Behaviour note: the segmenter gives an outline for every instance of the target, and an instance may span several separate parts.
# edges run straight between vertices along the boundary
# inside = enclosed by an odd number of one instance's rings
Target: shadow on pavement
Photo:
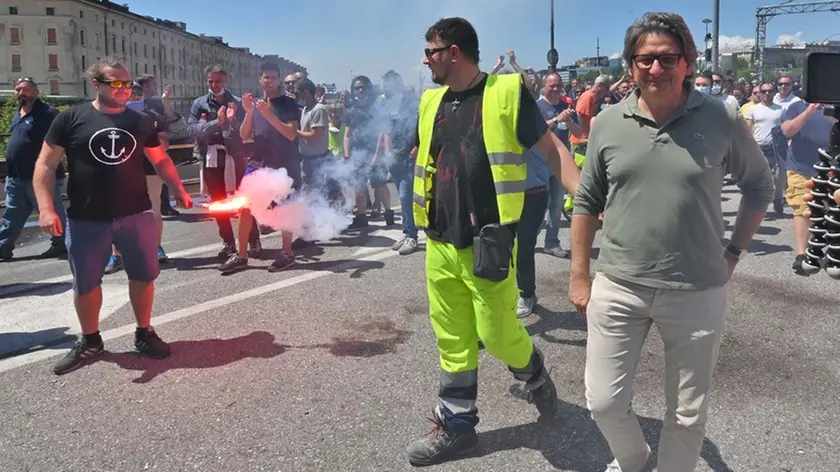
[[[557,469],[584,472],[601,472],[613,458],[609,448],[587,409],[571,403],[559,400],[557,413],[554,418],[537,420],[537,422],[489,431],[479,433],[482,446],[477,456],[481,457],[502,451],[515,450],[524,448],[539,451],[551,465]],[[719,447],[706,438],[701,453],[701,458],[714,472],[728,472],[732,471],[721,456]],[[640,424],[653,451],[653,464],[655,464],[657,448],[662,425],[662,421],[644,417],[639,417]],[[516,397],[520,396],[521,385],[510,386],[510,393]]]
[[[147,383],[159,375],[174,369],[204,369],[222,367],[248,358],[263,359],[273,358],[285,352],[287,347],[275,343],[275,336],[265,331],[256,331],[247,335],[228,339],[213,339],[186,341],[175,341],[169,344],[173,353],[168,358],[160,360],[149,359],[135,352],[117,353],[107,352],[95,362],[114,363],[123,369],[141,372],[140,376],[131,381],[135,383]]]
[[[60,346],[71,344],[77,337],[66,333],[70,330],[69,326],[68,327],[52,328],[35,332],[10,332],[0,333],[0,360],[14,357],[51,348],[56,348]]]
[[[557,330],[586,332],[587,328],[586,320],[584,319],[575,312],[553,312],[538,304],[533,314],[539,317],[539,321],[527,325],[526,328],[530,336],[538,336],[548,342],[556,344],[561,344],[584,347],[586,344],[586,339],[563,339],[548,333]]]
[[[22,283],[16,283],[0,285],[0,300],[30,296],[51,296],[66,292],[72,288],[72,283],[67,282],[61,283],[33,283],[26,282]]]
[[[386,319],[377,319],[354,327],[354,332],[343,336],[333,337],[330,342],[306,345],[288,345],[276,344],[274,334],[263,331],[256,331],[244,336],[227,339],[215,339],[184,341],[175,341],[170,344],[172,354],[168,358],[160,360],[149,359],[136,352],[115,353],[107,352],[94,362],[106,362],[116,364],[122,369],[141,372],[140,376],[132,380],[133,383],[147,383],[166,372],[177,369],[204,369],[222,367],[248,358],[261,359],[269,359],[285,353],[288,349],[322,349],[337,357],[357,357],[368,358],[397,352],[397,346],[405,343],[413,333],[396,327],[393,321]]]

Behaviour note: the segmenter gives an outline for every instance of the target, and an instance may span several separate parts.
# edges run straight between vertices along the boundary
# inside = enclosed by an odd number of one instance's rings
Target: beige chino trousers
[[[672,290],[651,288],[627,282],[599,273],[594,278],[587,312],[588,334],[585,374],[587,406],[623,472],[640,472],[645,465],[650,450],[637,419],[631,408],[633,382],[643,345],[651,326],[656,325],[664,344],[666,409],[658,452],[658,470],[665,472],[694,472],[704,439],[710,388],[725,322],[727,291],[725,286],[702,290]]]

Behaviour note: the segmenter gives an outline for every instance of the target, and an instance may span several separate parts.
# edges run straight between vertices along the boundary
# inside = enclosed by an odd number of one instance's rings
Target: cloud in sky
[[[755,44],[755,38],[747,38],[743,36],[729,36],[721,34],[719,37],[719,48],[721,53],[731,52],[737,50],[752,49]]]
[[[786,34],[779,35],[776,41],[776,45],[800,45],[804,44],[803,36],[803,32],[800,31],[792,35]]]
[[[719,38],[719,42],[720,52],[725,53],[740,50],[745,50],[752,49],[755,45],[755,39],[742,36],[729,36],[721,34]],[[804,38],[804,33],[800,31],[793,34],[782,34],[778,36],[775,42],[768,41],[768,46],[777,45],[801,45],[805,43]]]

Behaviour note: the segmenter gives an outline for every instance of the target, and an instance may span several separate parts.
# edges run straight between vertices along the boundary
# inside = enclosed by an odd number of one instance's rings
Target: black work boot
[[[435,425],[425,438],[417,440],[409,445],[407,451],[409,462],[412,466],[426,466],[438,464],[470,455],[478,449],[478,439],[476,431],[466,432],[457,432],[446,429],[439,404],[433,411],[433,418],[429,418]]]
[[[386,210],[384,213],[384,218],[386,226],[391,226],[395,225],[395,219],[393,210]]]
[[[527,394],[527,400],[529,404],[534,404],[541,416],[551,417],[555,414],[558,404],[556,387],[552,380],[548,371],[543,366],[540,371],[540,375],[535,379],[526,383],[524,389]]]

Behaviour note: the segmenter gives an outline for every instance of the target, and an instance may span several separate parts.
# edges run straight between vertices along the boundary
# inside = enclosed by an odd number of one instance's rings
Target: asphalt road
[[[52,376],[51,367],[76,332],[67,262],[30,259],[48,246],[45,237],[34,237],[16,251],[23,259],[0,266],[0,471],[172,471],[195,470],[250,471],[409,471],[404,452],[407,444],[430,429],[427,421],[437,393],[438,365],[434,340],[427,316],[422,252],[400,257],[388,248],[400,231],[381,227],[304,250],[296,268],[275,275],[264,271],[280,241],[276,234],[266,237],[267,259],[251,263],[257,268],[224,277],[215,270],[218,239],[214,223],[196,210],[165,224],[165,247],[174,258],[159,277],[154,322],[163,338],[172,342],[173,356],[160,362],[132,355],[133,322],[124,273],[106,276],[102,328],[108,352],[95,363],[63,377]],[[716,378],[707,440],[697,470],[778,471],[840,471],[840,443],[836,437],[840,420],[840,336],[838,283],[823,274],[804,279],[791,274],[791,219],[768,219],[730,284],[728,324]],[[445,471],[536,470],[602,471],[611,457],[585,407],[583,384],[585,326],[566,299],[568,261],[537,254],[539,312],[525,320],[538,346],[546,353],[562,402],[556,421],[537,425],[537,411],[509,392],[515,383],[504,366],[484,352],[481,357],[480,420],[481,449],[477,456],[432,469]],[[656,445],[664,404],[662,392],[663,353],[659,336],[652,330],[637,376],[634,405],[652,445]],[[730,224],[737,206],[737,194],[728,187],[724,204]]]

